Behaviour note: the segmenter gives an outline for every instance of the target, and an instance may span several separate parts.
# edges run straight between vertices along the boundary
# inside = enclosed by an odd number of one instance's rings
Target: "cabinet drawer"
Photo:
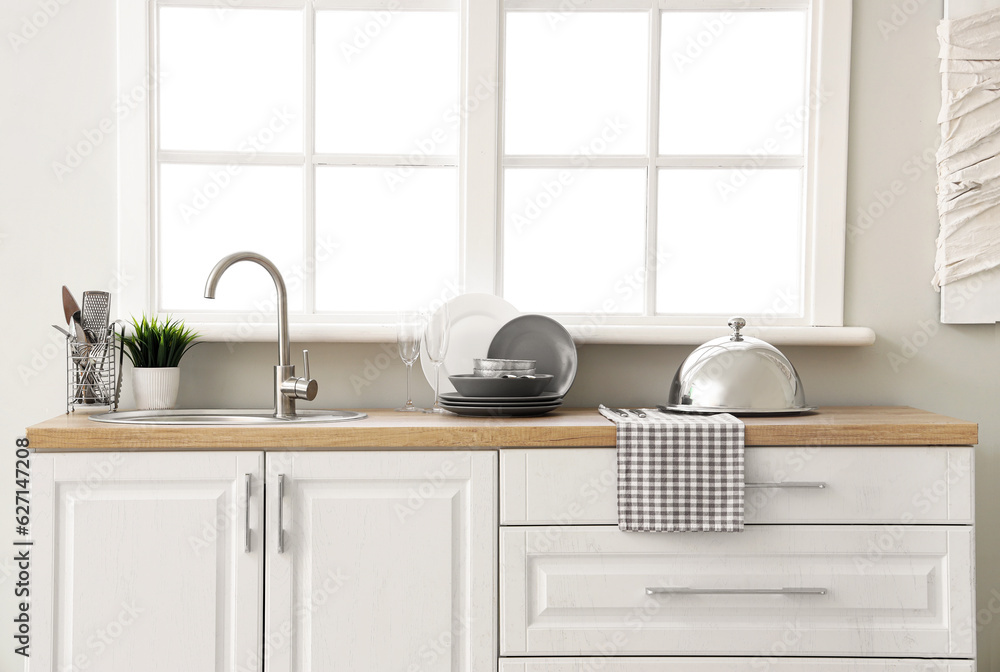
[[[772,672],[974,672],[974,663],[968,660],[888,659],[875,660],[840,658],[795,658],[777,659],[770,655],[743,658],[669,657],[631,659],[587,658],[558,658],[502,659],[499,666],[499,672],[629,672],[758,672],[763,669]]]
[[[973,448],[963,447],[747,447],[745,459],[746,523],[853,524],[911,524],[933,523],[972,524],[973,498]],[[501,525],[563,524],[617,524],[617,475],[616,452],[613,448],[583,448],[575,449],[506,449],[501,451]],[[786,487],[751,487],[781,483]],[[824,487],[787,487],[793,484]]]
[[[509,527],[501,529],[501,655],[756,655],[778,649],[784,655],[972,658],[974,650],[972,528],[956,526],[758,526],[738,533],[624,533],[613,527]]]

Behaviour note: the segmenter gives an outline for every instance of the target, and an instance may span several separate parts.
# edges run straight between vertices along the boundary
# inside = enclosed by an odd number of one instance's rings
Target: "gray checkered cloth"
[[[647,409],[647,419],[631,417],[627,419],[601,409],[603,415],[616,423],[618,474],[618,508],[619,528],[624,531],[675,532],[689,531],[736,532],[744,529],[744,423],[730,414],[704,416],[664,413]]]

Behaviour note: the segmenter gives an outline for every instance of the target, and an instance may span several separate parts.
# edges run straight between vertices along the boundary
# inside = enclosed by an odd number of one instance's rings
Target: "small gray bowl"
[[[474,369],[484,371],[499,370],[512,371],[521,371],[534,370],[536,367],[536,360],[501,359],[487,358],[477,358],[473,360]]]
[[[541,394],[552,380],[553,376],[549,374],[540,374],[532,378],[505,378],[477,376],[473,374],[449,375],[449,379],[460,394],[467,397],[532,397]]]

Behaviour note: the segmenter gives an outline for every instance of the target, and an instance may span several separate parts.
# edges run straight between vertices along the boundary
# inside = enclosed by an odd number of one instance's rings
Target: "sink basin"
[[[328,423],[358,420],[367,417],[366,413],[354,411],[300,410],[293,419],[277,419],[270,408],[266,410],[192,409],[173,409],[171,410],[133,411],[115,412],[90,416],[91,420],[99,422],[125,424],[180,425],[278,425],[308,423]]]

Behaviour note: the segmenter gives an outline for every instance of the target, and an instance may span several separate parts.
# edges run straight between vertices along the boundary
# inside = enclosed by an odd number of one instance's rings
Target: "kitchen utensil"
[[[600,404],[598,409],[608,411],[619,416],[627,419],[630,416],[626,413],[620,409],[608,407],[602,404]]]
[[[57,325],[50,325],[54,328],[69,338],[72,338],[72,335],[67,330],[62,328]]]
[[[637,418],[643,419],[647,418],[647,414],[640,409],[625,409],[630,413],[634,414]]]
[[[466,407],[448,404],[442,401],[443,407],[457,415],[477,417],[528,417],[544,415],[558,408],[562,402],[557,402],[547,405],[528,407],[504,406],[500,405],[491,407]]]
[[[449,380],[459,393],[466,397],[489,396],[497,397],[512,396],[533,396],[541,394],[552,381],[554,376],[537,374],[534,378],[505,378],[483,377],[467,374],[449,376]]]
[[[406,402],[403,406],[394,410],[402,412],[413,412],[421,410],[413,404],[410,383],[412,366],[419,356],[423,324],[420,314],[412,311],[399,312],[397,323],[397,347],[400,357],[406,366]]]
[[[454,387],[446,376],[472,372],[473,359],[485,357],[494,336],[501,327],[519,314],[516,308],[505,300],[489,294],[466,294],[457,297],[448,302],[451,321],[448,351],[441,366],[442,378],[440,392],[456,392]],[[425,358],[421,358],[421,366],[428,383],[432,385],[435,373],[433,363]]]
[[[76,310],[71,317],[71,323],[73,327],[76,338],[80,343],[88,343],[92,342],[82,324],[80,311]]]
[[[532,370],[536,368],[536,360],[530,360],[502,359],[478,358],[473,360],[473,364],[474,368],[482,371],[509,370],[509,371]]]
[[[498,331],[489,348],[488,354],[489,358],[518,359],[536,359],[536,371],[540,374],[552,374],[554,379],[545,390],[565,395],[574,382],[578,364],[576,347],[570,334],[562,324],[546,316],[529,314],[512,319]]]
[[[79,312],[80,310],[79,306],[69,290],[66,286],[62,286],[62,296],[65,319],[66,319],[68,325],[72,324],[74,314]]]
[[[738,415],[776,415],[804,413],[816,409],[806,405],[802,383],[793,365],[777,348],[759,339],[743,335],[741,331],[746,325],[746,319],[734,317],[728,323],[733,330],[733,335],[711,340],[695,349],[679,367],[670,388],[667,403],[659,409],[669,412],[704,413],[730,413]]]
[[[474,402],[481,403],[492,403],[501,405],[510,403],[523,402],[542,404],[562,400],[561,396],[557,394],[543,394],[535,396],[483,396],[469,397],[456,393],[441,393],[441,399],[450,403]]]
[[[444,304],[441,308],[426,318],[424,330],[424,352],[434,365],[435,372],[434,383],[434,405],[425,411],[432,413],[443,413],[447,412],[440,406],[439,394],[440,384],[440,369],[449,347],[449,337],[450,313],[448,305]]]
[[[111,296],[109,292],[99,291],[85,291],[82,296],[81,321],[85,331],[95,335],[101,335],[99,339],[92,336],[91,340],[103,340],[103,335],[107,330],[109,324]]]

